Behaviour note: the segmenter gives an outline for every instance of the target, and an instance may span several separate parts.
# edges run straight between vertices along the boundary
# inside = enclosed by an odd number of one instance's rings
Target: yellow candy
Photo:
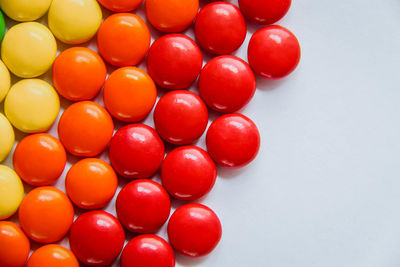
[[[9,90],[10,86],[10,75],[8,70],[2,61],[0,59],[0,102],[2,102],[6,95]]]
[[[0,0],[0,4],[2,9],[7,15],[9,17],[17,21],[32,21],[37,19],[41,17],[46,13],[50,6],[52,0]]]
[[[14,143],[15,135],[14,136],[14,131],[10,123],[4,115],[0,113],[0,162],[2,162],[7,156],[11,150]]]
[[[96,33],[101,24],[102,16],[101,8],[100,7],[96,0],[53,0],[48,13],[48,23],[51,30],[56,37],[61,41],[68,44],[78,44],[83,43],[91,39]]]
[[[21,131],[28,133],[33,133],[46,131],[53,123],[57,117],[59,111],[60,105],[58,94],[56,92],[53,87],[44,81],[37,79],[25,79],[27,80],[22,80],[12,86],[5,100],[4,107],[5,113],[12,125]]]
[[[23,198],[24,192],[23,184],[18,176],[15,171],[8,167],[4,165],[0,165],[0,220],[6,219],[15,213],[19,206]]]
[[[57,45],[54,37],[48,28],[41,24],[36,22],[26,22],[15,25],[6,32],[2,44],[1,54],[3,62],[5,63],[9,70],[17,76],[24,78],[32,78],[43,74],[50,68],[55,58],[57,51]]]

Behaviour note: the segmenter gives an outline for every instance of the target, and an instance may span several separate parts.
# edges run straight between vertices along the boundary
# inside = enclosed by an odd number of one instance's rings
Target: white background
[[[177,266],[242,267],[396,267],[400,265],[400,74],[400,0],[351,0],[343,1],[321,0],[294,0],[287,16],[278,23],[290,29],[297,35],[302,47],[302,59],[296,71],[286,79],[272,82],[257,78],[257,91],[253,100],[241,112],[251,118],[258,125],[262,138],[260,153],[253,163],[240,170],[218,169],[218,179],[212,192],[200,201],[212,208],[220,217],[223,227],[222,240],[214,252],[206,257],[195,259],[177,256]],[[251,35],[259,26],[249,25],[249,33],[244,44],[236,54],[246,59],[247,44]],[[77,162],[75,157],[69,157],[66,169],[56,185],[63,189],[64,177],[71,163]],[[106,210],[114,212],[115,197]],[[153,126],[151,114],[144,122]],[[158,234],[166,238],[165,225]],[[204,148],[204,135],[197,144]],[[56,123],[49,132],[56,135]],[[11,166],[11,155],[4,164]],[[144,18],[142,6],[137,13]],[[62,100],[62,107],[68,106],[69,102]],[[22,134],[17,132],[17,139],[21,139]],[[174,208],[181,204],[173,201]],[[151,28],[153,36],[159,35]],[[191,29],[186,34],[193,36]],[[216,114],[212,113],[210,119],[215,118]],[[88,46],[94,48],[95,41]],[[101,96],[95,99],[101,103]],[[44,77],[49,81],[49,73]],[[106,152],[101,157],[107,159]],[[127,182],[121,181],[120,187]],[[62,49],[67,46],[59,44]]]

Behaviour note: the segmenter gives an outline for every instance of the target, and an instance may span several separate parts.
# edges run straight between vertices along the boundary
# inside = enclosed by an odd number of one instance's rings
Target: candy
[[[66,163],[66,153],[64,148],[58,139],[46,133],[36,134],[27,136],[18,143],[13,156],[13,165],[15,170],[23,181],[29,184],[37,186],[49,185],[55,182],[59,178],[63,171]]]
[[[208,112],[206,106],[199,96],[189,91],[179,90],[169,92],[162,97],[157,104],[154,113],[154,122],[157,131],[164,140],[173,144],[181,145],[192,143],[202,135],[206,128],[208,123]]]
[[[96,33],[101,24],[102,16],[101,8],[100,7],[96,0],[52,0],[52,2],[48,14],[48,21],[49,27],[58,40],[68,44],[80,44],[89,41]]]
[[[97,36],[97,43],[99,52],[106,61],[111,64],[117,66],[127,66],[136,65],[145,57],[150,45],[150,33],[146,24],[140,17],[134,14],[124,13],[114,14],[109,17],[102,23]]]
[[[6,221],[0,221],[0,266],[7,267],[21,267],[25,266],[26,261],[28,257],[30,249],[30,244],[28,239],[18,225],[12,222]]]
[[[78,101],[89,100],[93,98],[98,94],[102,87],[106,78],[107,70],[102,58],[94,51],[85,47],[72,47],[61,52],[57,57],[54,62],[52,70],[53,83],[59,94],[68,99],[74,101]]]
[[[205,65],[200,74],[198,85],[199,92],[201,97],[209,107],[217,111],[227,113],[236,112],[245,106],[253,97],[256,89],[256,80],[253,72],[248,64],[238,57],[230,56],[221,56],[212,59]]]
[[[215,182],[217,173],[216,166],[206,151],[196,146],[182,146],[175,149],[168,153],[163,163],[161,171],[162,184],[171,195],[172,196],[178,199],[191,201],[201,198],[211,190]]]
[[[56,56],[57,49],[57,45],[54,37],[48,28],[41,24],[36,22],[24,22],[16,25],[10,28],[6,33],[3,40],[1,50],[1,56],[3,61],[11,72],[17,76],[24,78],[31,78],[39,76],[45,73],[51,66]],[[27,49],[27,44],[29,44],[29,49]]]
[[[272,24],[276,22],[282,18],[286,14],[289,9],[291,4],[291,0],[239,0],[239,5],[241,10],[246,17],[250,20],[257,23],[262,24]]]
[[[122,189],[118,195],[116,203],[116,210],[118,218],[124,227],[133,232],[140,233],[153,233],[159,229],[164,224],[168,218],[170,213],[170,199],[168,194],[164,188],[157,183],[150,180],[139,179],[131,182]]]
[[[66,191],[71,200],[79,207],[85,209],[99,209],[103,207],[111,200],[114,195],[118,185],[117,175],[109,164],[100,159],[94,158],[87,158],[75,163],[70,169],[66,177],[65,184]]]
[[[127,12],[135,10],[141,4],[143,0],[97,0],[99,1],[101,5],[110,10],[116,12]]]
[[[41,187],[37,187],[28,193],[23,200],[19,209],[19,221],[22,228],[29,238],[37,242],[44,243],[53,243],[63,238],[68,231],[73,221],[74,215],[74,209],[71,202],[65,194],[57,188],[50,186],[45,186]]]
[[[214,2],[216,3],[211,3],[202,8],[196,19],[195,26],[195,33],[196,39],[201,47],[203,47],[207,52],[220,55],[225,54],[230,54],[239,48],[245,39],[247,31],[245,22],[242,14],[236,6],[230,3],[220,2]]]
[[[7,94],[10,88],[10,74],[8,70],[2,61],[0,59],[0,101],[1,103]]]
[[[2,9],[7,15],[9,17],[14,20],[19,21],[30,21],[37,20],[45,14],[49,8],[52,0],[0,0],[0,5]]]
[[[57,93],[51,85],[44,81],[37,79],[26,79],[18,82],[12,86],[5,100],[4,106],[5,114],[13,126],[22,131],[28,133],[33,133],[42,132],[48,130],[56,119],[60,108],[60,101]]]
[[[255,158],[258,153],[260,142],[260,136],[256,125],[247,117],[241,114],[234,113],[222,116],[215,120],[208,129],[206,139],[207,149],[210,155],[216,163],[224,167],[237,168],[242,167],[250,163]]]
[[[112,116],[120,120],[128,122],[137,122],[144,119],[151,111],[155,103],[157,95],[157,89],[151,77],[144,71],[135,67],[126,67],[115,70],[108,78],[104,86],[103,97],[105,106]]]
[[[56,244],[48,244],[50,245],[45,245],[39,248],[33,252],[28,261],[26,267],[42,267],[46,266],[69,267],[79,267],[79,263],[73,253],[68,249]]]
[[[0,42],[1,42],[4,36],[6,28],[5,30],[5,23],[3,15],[1,11],[0,12]]]
[[[4,115],[0,113],[0,162],[1,162],[7,157],[11,150],[13,146],[15,137],[13,128],[7,119]]]
[[[0,220],[6,219],[15,213],[20,205],[23,198],[24,192],[23,184],[18,176],[15,171],[8,167],[4,165],[0,165]]]

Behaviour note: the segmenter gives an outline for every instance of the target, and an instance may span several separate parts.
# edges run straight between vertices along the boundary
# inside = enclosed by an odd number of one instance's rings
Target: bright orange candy
[[[180,32],[186,29],[191,25],[195,18],[198,12],[199,6],[199,0],[146,0],[145,4],[147,17],[152,25],[157,29],[164,32]]]
[[[109,76],[105,84],[103,94],[104,102],[105,106],[112,116],[120,120],[128,122],[137,122],[145,118],[149,114],[155,103],[157,95],[157,89],[151,77],[144,71],[135,67],[124,67],[116,70]]]
[[[43,267],[47,266],[62,267],[79,267],[79,263],[73,253],[68,249],[56,244],[50,244],[41,247],[35,251],[30,257],[27,263],[26,267]]]
[[[88,100],[94,98],[100,91],[104,83],[107,73],[106,67],[101,57],[94,51],[85,47],[72,47],[60,53],[55,60],[53,64],[52,75],[54,85],[59,94],[68,99],[74,101]]]
[[[68,231],[73,221],[74,215],[73,205],[65,194],[57,188],[49,186],[35,188],[26,195],[21,204],[19,210],[19,221],[22,228],[27,235],[33,240],[42,243],[53,243],[63,238]]]
[[[113,122],[111,117],[107,111],[103,107],[96,103],[91,101],[83,101],[72,104],[65,110],[60,119],[58,127],[58,132],[61,143],[63,144],[67,151],[76,156],[91,157],[95,156],[102,152],[106,147],[112,136],[114,128]]]
[[[103,160],[95,158],[87,158],[75,163],[70,169],[66,177],[65,183],[66,191],[71,200],[78,206],[84,209],[99,209],[103,207],[111,200],[115,193],[118,185],[117,175],[116,174],[111,166]]]
[[[0,266],[5,267],[23,267],[28,257],[30,249],[30,243],[28,239],[18,225],[12,222],[6,221],[0,221]]]
[[[141,4],[143,0],[98,0],[101,4],[101,5],[110,10],[116,12],[128,12],[134,10]]]
[[[28,135],[19,142],[15,150],[13,158],[13,163],[14,169],[23,181],[29,184],[37,186],[49,185],[55,182],[59,178],[63,171],[66,163],[66,153],[64,148],[58,139],[46,133],[41,133],[39,134]]]
[[[138,15],[127,13],[121,13],[117,14],[114,14],[108,17],[101,25],[97,34],[97,43],[100,55],[108,62],[113,65],[122,67],[136,65],[143,59],[149,48],[151,39],[149,30],[145,22]]]

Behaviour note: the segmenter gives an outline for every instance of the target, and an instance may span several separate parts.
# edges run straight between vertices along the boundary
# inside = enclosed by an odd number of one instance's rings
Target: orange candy
[[[29,184],[37,186],[49,185],[55,182],[59,178],[63,171],[66,163],[66,153],[64,148],[58,139],[48,134],[42,133],[27,136],[19,142],[15,150],[13,158],[13,163],[14,169],[23,181]]]
[[[79,267],[79,263],[73,253],[68,249],[56,244],[50,244],[41,247],[35,251],[30,257],[27,263],[26,267],[43,267],[47,266],[62,267]]]
[[[50,243],[55,242],[63,238],[68,231],[73,221],[74,215],[74,210],[72,204],[66,195],[57,188],[49,186],[35,188],[26,195],[21,204],[19,210],[19,221],[22,228],[27,235],[33,240],[42,243]]]
[[[151,39],[149,30],[146,24],[139,16],[128,13],[121,13],[117,14],[114,14],[108,17],[101,25],[97,34],[97,43],[99,52],[107,62],[113,65],[122,67],[136,65],[143,59],[149,48]]]
[[[180,32],[184,30],[190,26],[195,18],[198,12],[199,6],[199,0],[146,0],[145,4],[147,17],[152,25],[157,29],[164,32]]]
[[[111,200],[114,195],[118,185],[117,175],[109,164],[100,159],[94,158],[87,158],[89,159],[84,159],[78,162],[71,167],[66,177],[65,183],[66,191],[71,200],[78,206],[85,209],[99,209],[103,207]]]
[[[120,120],[128,122],[137,122],[145,118],[149,114],[155,103],[157,95],[157,89],[151,77],[144,71],[135,67],[124,67],[116,70],[109,76],[105,84],[103,94],[104,102],[105,106],[112,116]]]
[[[104,150],[111,139],[114,129],[113,121],[109,114],[103,107],[96,103],[91,101],[83,101],[72,104],[65,110],[60,119],[58,127],[58,132],[61,143],[63,144],[67,151],[76,156],[91,157],[96,156]]]
[[[18,225],[12,222],[6,221],[0,221],[0,267],[23,267],[28,257],[30,249],[30,243],[28,239]]]
[[[101,5],[110,10],[116,12],[128,12],[134,10],[141,4],[143,0],[97,0],[99,1]]]
[[[104,83],[107,73],[106,67],[101,57],[95,52],[85,47],[73,47],[68,49],[67,49],[58,55],[54,62],[52,71],[53,81],[55,87],[59,94],[68,99],[74,101],[88,100],[94,98],[100,91]]]

